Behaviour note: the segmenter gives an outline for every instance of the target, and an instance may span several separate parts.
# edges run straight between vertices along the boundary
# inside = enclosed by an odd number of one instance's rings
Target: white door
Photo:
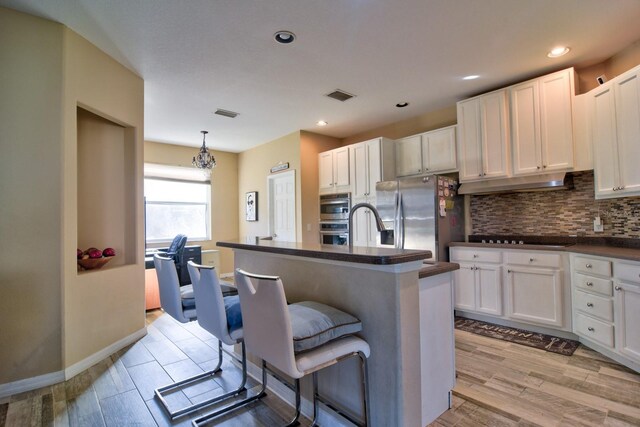
[[[606,87],[598,88],[591,100],[591,109],[590,113],[591,117],[593,141],[595,188],[596,198],[610,196],[615,194],[614,188],[618,185],[618,149],[616,129],[615,103],[613,89],[611,85],[607,85]]]
[[[539,132],[540,128],[539,123],[540,118],[539,109],[539,100],[538,96],[539,92],[538,81],[534,80],[510,88],[511,112],[513,159],[513,175],[527,174],[539,172],[542,167],[540,136]]]
[[[292,242],[296,241],[295,206],[296,202],[295,195],[295,171],[293,170],[284,173],[268,176],[269,206],[269,226],[270,234],[274,240],[281,241]]]
[[[540,78],[540,129],[543,165],[543,171],[560,170],[572,168],[574,164],[572,105],[573,84],[571,77],[571,70],[565,70]]]
[[[359,144],[355,144],[349,147],[351,152],[349,154],[351,165],[352,199],[367,197],[368,190],[367,161],[367,149],[366,144],[361,143]]]
[[[338,191],[349,191],[350,180],[349,171],[349,147],[345,147],[333,150],[334,154],[333,168],[334,182],[334,188]]]
[[[319,166],[319,189],[320,193],[332,192],[334,188],[333,169],[333,151],[328,151],[319,154],[318,160]]]
[[[353,226],[352,234],[353,242],[352,241],[353,246],[360,246],[364,247],[368,246],[369,238],[369,210],[364,208],[360,208],[354,213],[353,222],[352,226]]]
[[[365,142],[366,147],[367,169],[367,186],[366,197],[375,197],[376,193],[376,183],[382,180],[382,143],[380,138]],[[375,206],[375,202],[371,204]]]
[[[508,176],[510,171],[509,160],[509,145],[507,103],[506,90],[502,90],[480,97],[480,115],[482,151],[482,177],[484,178]]]

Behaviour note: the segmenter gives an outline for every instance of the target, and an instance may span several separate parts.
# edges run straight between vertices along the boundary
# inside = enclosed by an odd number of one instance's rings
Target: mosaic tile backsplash
[[[573,177],[575,189],[566,191],[531,192],[521,193],[470,196],[472,235],[574,235],[587,236],[640,238],[640,197],[630,197],[602,200],[594,200],[594,177],[592,171],[574,173]],[[599,213],[604,222],[604,233],[593,233],[593,219]]]

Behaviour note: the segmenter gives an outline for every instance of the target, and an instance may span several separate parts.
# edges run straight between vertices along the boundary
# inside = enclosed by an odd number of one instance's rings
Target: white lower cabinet
[[[454,305],[456,309],[476,312],[499,316],[503,314],[502,301],[502,268],[501,264],[485,263],[469,263],[463,261],[476,259],[491,260],[497,263],[501,262],[501,255],[499,251],[486,251],[469,248],[451,248],[451,261],[460,263],[460,268],[454,275]]]
[[[559,270],[513,266],[508,266],[506,278],[507,297],[506,306],[506,316],[512,319],[539,324],[559,327],[563,327],[562,275]]]
[[[460,268],[454,276],[454,306],[458,310],[492,316],[508,321],[514,321],[556,329],[570,330],[570,300],[568,284],[563,275],[568,269],[568,255],[549,251],[511,250],[501,250],[462,246],[450,248],[450,260],[460,264]]]
[[[640,263],[602,257],[583,255],[571,255],[572,273],[574,331],[588,345],[592,343],[611,353],[610,357],[618,357],[620,362],[630,361],[629,366],[637,370],[640,366]]]
[[[454,276],[454,282],[455,308],[463,310],[470,310],[495,315],[502,315],[502,305],[501,266],[476,264],[461,264],[459,269]]]

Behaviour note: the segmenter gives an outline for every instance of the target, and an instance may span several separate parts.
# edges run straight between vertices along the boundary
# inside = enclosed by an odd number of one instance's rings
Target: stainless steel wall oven
[[[348,220],[349,213],[351,206],[351,200],[350,193],[339,193],[333,194],[320,195],[320,221],[344,220]]]

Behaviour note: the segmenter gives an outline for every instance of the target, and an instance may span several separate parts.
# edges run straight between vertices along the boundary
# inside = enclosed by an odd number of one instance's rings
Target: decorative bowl
[[[85,270],[100,269],[114,257],[103,257],[101,258],[95,258],[81,259],[77,260],[79,268],[79,270]]]

